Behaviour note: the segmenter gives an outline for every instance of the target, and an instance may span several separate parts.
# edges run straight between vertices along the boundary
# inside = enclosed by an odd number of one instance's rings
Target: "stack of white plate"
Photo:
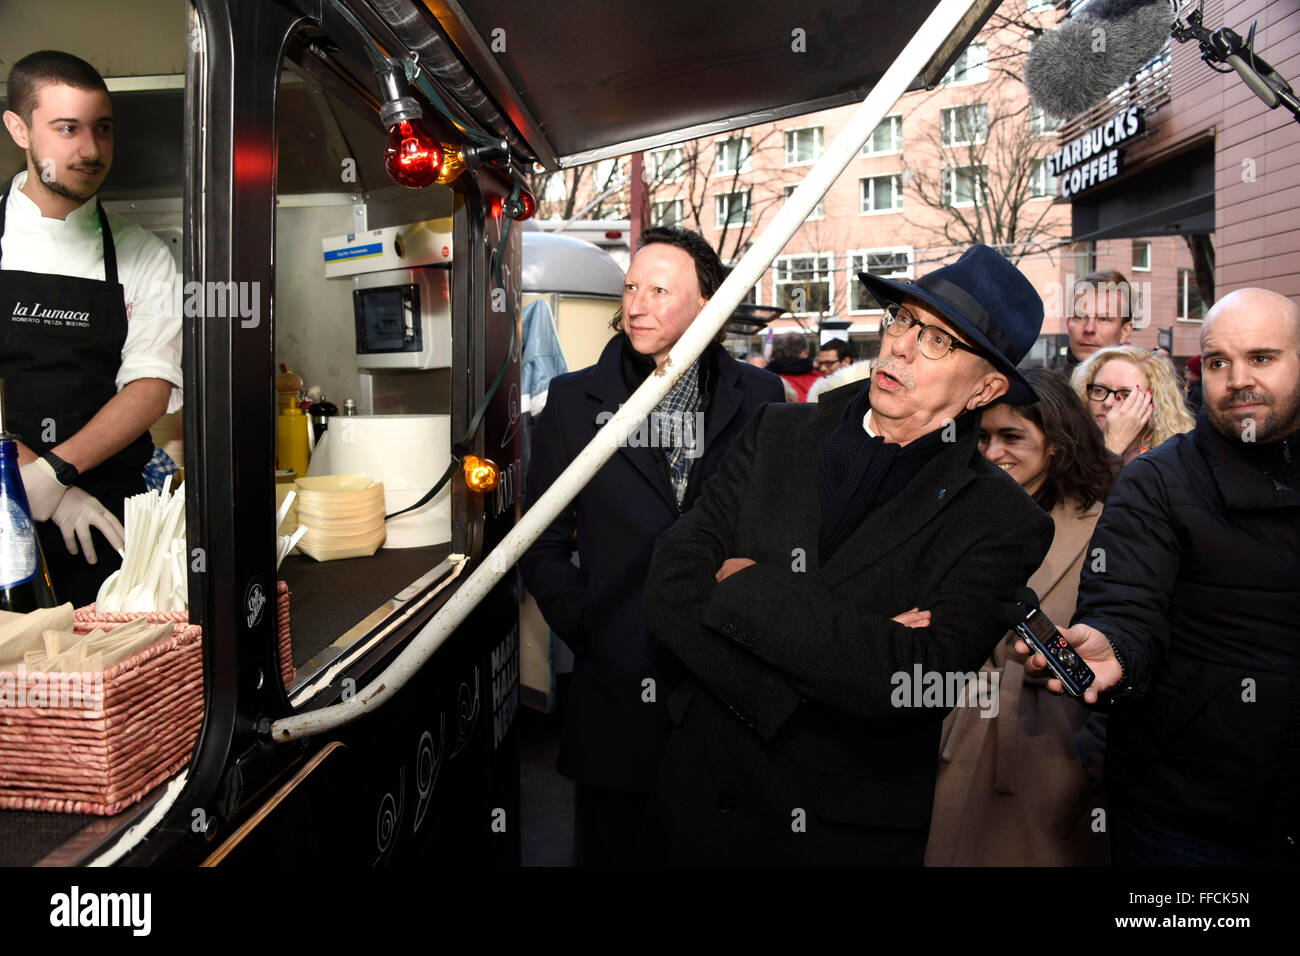
[[[364,473],[303,478],[297,480],[297,499],[298,521],[308,529],[297,545],[299,550],[319,561],[371,556],[385,540],[385,503],[383,486]]]

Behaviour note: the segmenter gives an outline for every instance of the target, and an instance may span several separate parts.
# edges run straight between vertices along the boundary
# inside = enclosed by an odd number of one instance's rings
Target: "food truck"
[[[184,411],[153,433],[183,464],[189,626],[201,631],[194,740],[166,774],[123,805],[41,799],[0,805],[0,863],[15,865],[385,865],[426,857],[513,866],[520,858],[518,742],[512,725],[520,703],[520,584],[512,565],[547,512],[521,517],[521,225],[537,206],[522,184],[532,167],[561,168],[867,98],[863,140],[903,90],[936,83],[997,5],[989,0],[907,4],[846,0],[804,11],[784,4],[666,3],[653,8],[621,0],[593,4],[392,0],[71,0],[4,8],[0,64],[51,46],[85,57],[106,77],[115,110],[117,156],[101,197],[107,208],[155,232],[176,256],[176,303],[183,316]],[[319,438],[311,431],[308,473],[286,468],[298,386],[283,384],[290,370],[340,409]],[[785,239],[759,240],[711,305],[721,324]],[[281,562],[278,478],[296,492],[298,515],[328,509]],[[799,189],[772,228],[794,228],[837,174],[830,166]],[[624,426],[672,384],[651,382],[609,427]],[[2,159],[16,170],[24,158],[6,142]],[[549,504],[581,486],[581,468]],[[156,708],[157,733],[167,730],[168,709]],[[369,549],[378,513],[384,545]]]

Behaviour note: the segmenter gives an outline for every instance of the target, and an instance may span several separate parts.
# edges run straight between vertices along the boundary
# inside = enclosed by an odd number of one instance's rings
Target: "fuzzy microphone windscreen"
[[[1063,120],[1074,116],[1102,100],[1159,52],[1169,39],[1174,16],[1167,0],[1094,0],[1061,26],[1045,33],[1035,43],[1026,60],[1025,80],[1031,100],[1046,114]]]

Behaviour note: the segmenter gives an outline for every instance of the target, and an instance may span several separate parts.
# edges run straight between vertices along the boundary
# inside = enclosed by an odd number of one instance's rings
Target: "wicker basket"
[[[0,706],[0,808],[103,815],[112,815],[133,804],[188,764],[203,720],[203,681],[201,629],[163,614],[147,615],[154,623],[173,622],[174,634],[103,671],[76,675],[0,673],[9,690],[6,706]],[[73,627],[80,633],[120,626],[121,621],[89,620],[84,608]],[[62,689],[61,700],[51,700]]]
[[[296,676],[290,632],[289,603],[291,594],[287,582],[280,580],[277,584],[277,633],[280,673],[283,685],[287,689],[291,686]],[[150,612],[98,612],[94,603],[74,611],[74,620],[79,624],[99,625],[128,623],[143,616],[151,623],[188,623],[188,613],[184,611]]]
[[[133,804],[187,766],[201,728],[204,710],[201,627],[189,624],[187,612],[97,612],[94,604],[74,611],[74,631],[84,635],[98,627],[108,631],[144,616],[152,624],[173,623],[174,634],[103,671],[70,676],[0,671],[0,809],[103,815],[114,815]],[[295,679],[289,625],[289,587],[281,580],[277,589],[277,630],[281,677],[287,689]],[[52,701],[62,688],[64,700]]]
[[[290,591],[287,582],[279,580],[277,591],[277,630],[282,683],[286,690],[292,686],[296,676],[296,669],[293,662],[293,651],[290,633]]]

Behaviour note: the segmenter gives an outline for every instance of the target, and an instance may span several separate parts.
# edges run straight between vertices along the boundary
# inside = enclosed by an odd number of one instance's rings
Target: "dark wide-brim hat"
[[[957,261],[916,279],[901,281],[859,272],[860,281],[882,304],[901,303],[907,296],[919,300],[937,312],[1009,379],[1009,389],[1002,402],[1020,406],[1036,402],[1038,397],[1016,367],[1029,352],[1040,333],[1044,316],[1043,300],[1024,274],[996,250],[978,243],[965,251]]]

